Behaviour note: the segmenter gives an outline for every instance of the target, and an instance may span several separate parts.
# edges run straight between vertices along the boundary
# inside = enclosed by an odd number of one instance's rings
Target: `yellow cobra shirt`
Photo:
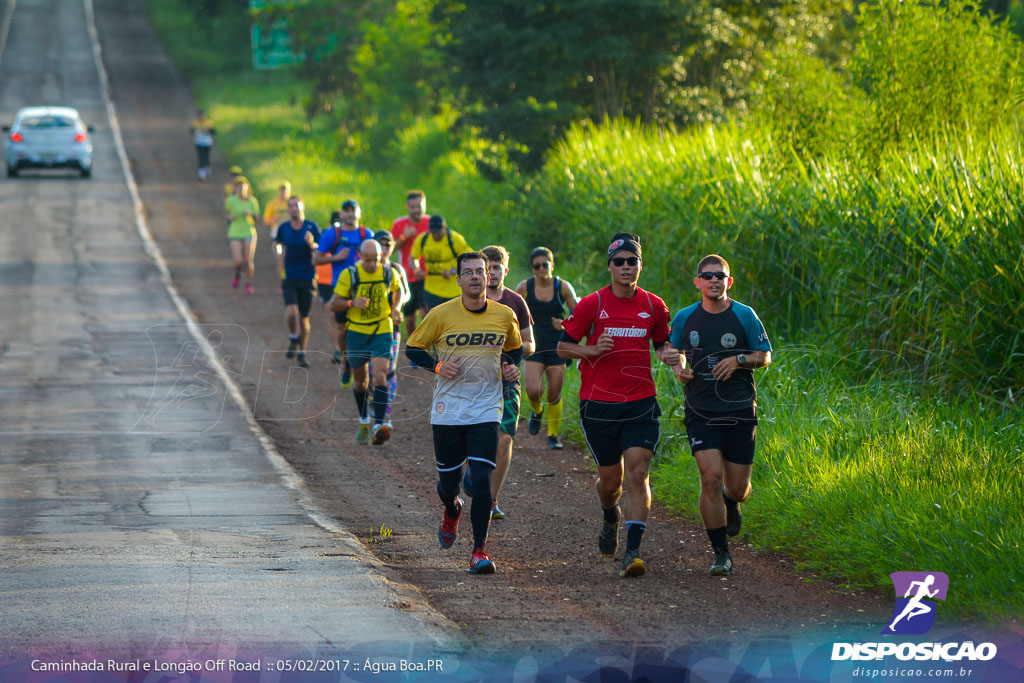
[[[457,255],[472,250],[462,235],[449,228],[452,239],[450,244],[447,236],[442,236],[441,240],[435,240],[429,232],[416,237],[410,256],[410,261],[414,262],[422,256],[426,263],[426,274],[424,290],[436,296],[448,299],[462,296],[455,274],[446,279],[441,273],[446,270],[454,270],[457,263]]]
[[[432,309],[408,339],[407,345],[428,349],[433,347],[438,360],[444,362],[456,360],[460,368],[460,374],[452,380],[436,375],[431,411],[431,424],[446,425],[462,425],[500,422],[502,413],[501,353],[521,347],[522,342],[516,316],[512,309],[495,301],[487,300],[485,309],[478,313],[467,311],[463,305],[461,295]]]
[[[340,273],[335,289],[335,294],[344,299],[353,299],[364,296],[370,300],[365,310],[350,306],[347,310],[348,330],[365,334],[391,334],[393,330],[392,311],[390,292],[401,292],[401,284],[397,273],[392,273],[389,291],[385,291],[384,271],[380,264],[373,273],[366,272],[361,261],[354,264],[358,271],[358,286],[356,292],[352,293],[352,279],[349,267]]]

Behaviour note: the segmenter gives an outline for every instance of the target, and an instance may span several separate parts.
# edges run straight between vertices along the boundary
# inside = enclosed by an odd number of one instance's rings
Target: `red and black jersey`
[[[593,345],[601,334],[607,333],[615,340],[612,350],[593,360],[582,360],[580,364],[581,376],[580,399],[608,402],[634,401],[654,396],[656,389],[651,372],[651,354],[652,342],[663,342],[669,338],[669,312],[665,302],[659,297],[638,287],[635,297],[626,299],[617,297],[608,286],[583,298],[570,317],[563,322],[565,334],[573,340]]]

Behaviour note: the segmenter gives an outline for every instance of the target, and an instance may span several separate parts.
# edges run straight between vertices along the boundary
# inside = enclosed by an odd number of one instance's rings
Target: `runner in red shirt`
[[[422,295],[425,277],[425,268],[421,259],[418,263],[414,263],[410,256],[416,237],[428,231],[430,216],[425,213],[426,200],[424,191],[412,190],[407,193],[407,207],[408,215],[396,219],[393,223],[391,231],[395,241],[395,248],[401,251],[400,263],[409,277],[410,297],[402,309],[405,320],[407,336],[411,335],[416,326],[416,311],[422,309]]]
[[[656,389],[651,372],[650,350],[652,343],[661,361],[673,366],[681,362],[679,353],[668,343],[670,314],[664,300],[636,286],[642,267],[640,238],[633,233],[617,233],[607,250],[611,285],[583,298],[563,325],[564,331],[556,352],[563,358],[581,359],[580,415],[585,438],[598,467],[597,493],[605,515],[598,541],[600,552],[607,557],[614,557],[618,547],[619,507],[624,471],[630,494],[625,506],[627,537],[620,577],[642,576],[648,571],[638,553],[651,503],[649,480],[650,463],[660,439],[659,408],[655,395]]]

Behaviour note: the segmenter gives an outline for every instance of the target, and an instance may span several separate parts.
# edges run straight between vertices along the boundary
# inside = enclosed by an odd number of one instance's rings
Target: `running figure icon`
[[[908,621],[916,616],[931,613],[935,608],[921,601],[925,598],[933,598],[939,593],[938,589],[931,591],[928,589],[935,583],[935,576],[930,573],[924,581],[916,581],[912,582],[903,598],[911,598],[903,610],[888,626],[889,630],[895,631],[895,625],[904,618]],[[914,590],[915,586],[918,587],[916,595],[912,598],[909,597]]]

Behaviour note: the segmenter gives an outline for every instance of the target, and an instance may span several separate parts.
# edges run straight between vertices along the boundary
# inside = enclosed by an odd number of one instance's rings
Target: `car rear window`
[[[71,128],[75,127],[75,121],[73,118],[53,115],[45,115],[43,116],[32,116],[23,118],[20,124],[21,129],[50,129]]]

